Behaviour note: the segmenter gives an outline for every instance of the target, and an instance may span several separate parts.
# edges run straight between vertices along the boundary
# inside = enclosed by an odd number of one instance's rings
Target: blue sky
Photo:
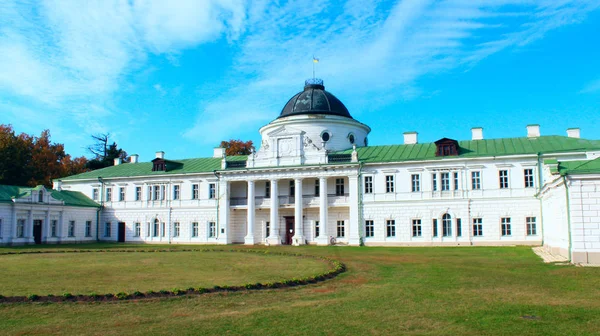
[[[198,0],[159,1],[2,1],[0,5],[0,123],[11,123],[18,132],[36,133],[50,128],[54,141],[64,143],[69,154],[86,156],[85,146],[91,143],[91,133],[110,132],[114,140],[128,152],[141,154],[141,160],[150,160],[159,149],[171,159],[208,156],[221,140],[235,138],[259,142],[258,129],[277,117],[287,100],[302,89],[304,80],[312,76],[312,55],[320,58],[316,76],[324,79],[326,88],[344,102],[355,119],[371,126],[370,145],[402,143],[402,132],[419,131],[419,142],[431,142],[443,137],[469,139],[471,126],[483,126],[485,138],[524,136],[526,124],[540,123],[542,135],[564,135],[567,127],[582,127],[582,137],[600,139],[600,1],[455,0],[441,1],[412,0],[286,1]]]

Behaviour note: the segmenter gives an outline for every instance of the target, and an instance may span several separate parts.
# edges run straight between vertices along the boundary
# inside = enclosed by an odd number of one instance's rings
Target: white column
[[[319,182],[320,212],[319,216],[320,232],[319,236],[317,239],[317,244],[322,245],[329,245],[328,215],[328,210],[327,177],[320,177]]]
[[[301,245],[305,244],[305,240],[303,236],[303,210],[302,187],[302,179],[298,178],[295,181],[295,224],[293,240],[293,245]]]
[[[232,243],[232,236],[230,233],[231,228],[229,224],[230,222],[230,186],[228,181],[219,181],[218,188],[218,196],[217,200],[219,209],[218,214],[217,241],[221,244],[228,244]]]
[[[247,234],[245,238],[245,245],[253,245],[255,242],[254,235],[255,213],[255,182],[251,180],[248,181],[247,206]]]
[[[357,246],[360,245],[360,241],[361,233],[360,235],[359,214],[359,205],[358,190],[359,186],[358,181],[358,176],[349,176],[349,241],[349,245],[353,245]]]
[[[15,203],[11,204],[12,208],[11,219],[9,226],[9,230],[7,234],[8,237],[7,242],[8,243],[12,242],[13,239],[16,238],[17,215],[16,209]]]
[[[271,228],[270,235],[267,240],[270,245],[281,245],[281,239],[279,231],[279,205],[278,180],[270,180],[271,190],[271,195],[270,199],[271,203],[270,216],[270,224]]]
[[[50,210],[47,210],[43,225],[42,226],[42,241],[44,242],[46,241],[48,236],[49,236],[50,218]]]
[[[26,224],[24,228],[24,238],[25,238],[31,242],[33,243],[34,242],[33,235],[33,210],[29,210],[28,215],[28,219]]]

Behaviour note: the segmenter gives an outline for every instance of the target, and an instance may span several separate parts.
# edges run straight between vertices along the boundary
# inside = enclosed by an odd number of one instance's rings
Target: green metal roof
[[[558,166],[558,170],[561,175],[587,174],[596,174],[600,173],[600,157],[592,160],[580,160],[576,161],[560,162]]]
[[[125,163],[96,170],[63,178],[61,180],[66,181],[84,179],[96,179],[99,177],[105,178],[116,177],[155,176],[175,174],[206,173],[221,169],[221,158],[210,158],[200,158],[177,160],[167,160],[171,163],[180,163],[167,171],[152,171],[153,166],[153,162],[129,163]],[[247,155],[229,156],[225,159],[228,161],[243,161],[247,160]]]
[[[526,154],[572,152],[592,150],[600,150],[600,140],[591,140],[558,136],[542,136],[533,138],[526,137],[459,141],[459,156],[436,157],[436,147],[434,143],[399,145],[371,146],[357,148],[358,157],[361,162],[368,163],[397,162],[421,160],[438,160],[456,158],[466,158],[500,156]],[[351,154],[352,148],[336,153],[341,154]]]
[[[435,143],[429,143],[402,145],[369,146],[357,148],[359,160],[365,163],[378,163],[423,160],[441,160],[451,158],[469,158],[526,154],[572,152],[592,150],[600,150],[600,140],[590,140],[560,136],[542,136],[534,138],[526,137],[459,141],[459,156],[437,157]],[[221,158],[193,158],[195,159],[169,160],[169,162],[180,163],[167,171],[152,171],[152,162],[132,163],[125,163],[68,177],[62,178],[63,181],[75,180],[120,177],[157,176],[180,174],[208,173],[221,169]],[[226,161],[247,161],[247,156],[227,156]],[[352,154],[352,149],[341,151],[330,154]],[[249,168],[231,168],[226,170],[245,169]]]
[[[58,200],[64,201],[64,204],[69,206],[92,207],[99,207],[101,206],[80,192],[64,190],[60,191],[52,189],[47,189],[42,186],[32,187],[27,187],[4,185],[0,185],[0,202],[14,202],[11,200],[28,196],[34,191],[38,191],[43,189],[51,193],[52,197]]]

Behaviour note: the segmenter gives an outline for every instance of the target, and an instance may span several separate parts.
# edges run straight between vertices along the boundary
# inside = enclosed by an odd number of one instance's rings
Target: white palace
[[[249,156],[226,156],[223,148],[215,148],[213,157],[175,160],[160,150],[151,162],[138,162],[138,155],[131,155],[131,162],[124,163],[117,159],[114,166],[56,180],[53,189],[1,186],[0,191],[0,244],[57,243],[101,240],[144,243],[227,244],[339,244],[377,246],[486,245],[544,245],[550,252],[570,258],[573,263],[600,263],[600,140],[581,140],[579,128],[567,129],[566,136],[552,135],[542,136],[538,125],[529,125],[521,138],[484,139],[482,127],[471,128],[471,140],[440,139],[433,143],[419,143],[416,131],[403,133],[403,144],[376,146],[368,145],[370,127],[354,119],[342,102],[324,88],[322,81],[313,79],[306,82],[304,90],[290,99],[277,118],[259,130],[262,140],[258,149]]]

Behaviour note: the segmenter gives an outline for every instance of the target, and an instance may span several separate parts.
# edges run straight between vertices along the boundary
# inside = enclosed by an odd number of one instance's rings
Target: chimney
[[[225,154],[225,148],[219,147],[215,147],[214,150],[213,158],[222,158]]]
[[[539,137],[540,135],[540,126],[537,124],[529,124],[531,125],[527,125],[527,136],[528,138],[532,138]]]
[[[119,165],[122,163],[122,159],[120,158],[114,158],[114,166]]]
[[[417,144],[418,140],[418,133],[413,131],[411,132],[405,132],[403,133],[404,137],[404,144]]]
[[[483,138],[483,128],[481,127],[473,127],[472,129],[471,127],[472,136],[472,140],[482,140]]]
[[[568,128],[567,131],[567,136],[571,138],[580,138],[580,128]]]
[[[164,159],[165,153],[164,151],[157,151],[156,154],[156,158],[163,159]]]
[[[139,155],[137,154],[132,154],[130,157],[130,163],[138,163],[139,157]]]
[[[58,190],[56,191],[61,191],[62,189],[62,180],[57,180],[53,181],[53,189]]]

